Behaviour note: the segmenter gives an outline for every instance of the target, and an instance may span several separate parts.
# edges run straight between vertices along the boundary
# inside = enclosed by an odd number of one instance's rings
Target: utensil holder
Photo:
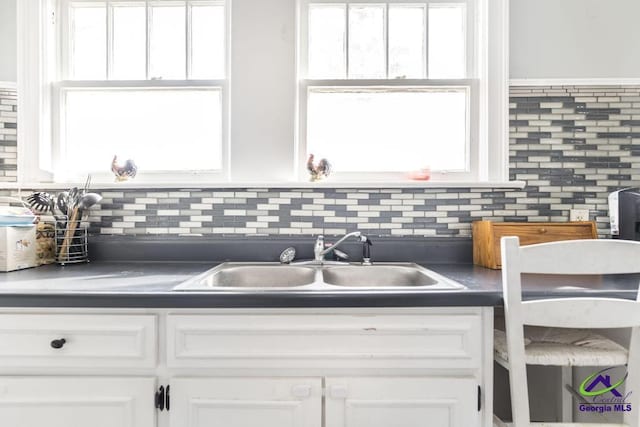
[[[55,232],[56,254],[56,262],[61,265],[79,263],[84,263],[88,262],[88,231],[86,225],[82,223],[82,220],[68,219],[64,217],[65,219],[58,217],[60,220],[56,221]]]

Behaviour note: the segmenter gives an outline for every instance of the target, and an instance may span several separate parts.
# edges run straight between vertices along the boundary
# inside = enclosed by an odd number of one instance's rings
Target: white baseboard
[[[640,78],[549,78],[547,79],[511,79],[509,84],[512,86],[615,86],[640,85]]]

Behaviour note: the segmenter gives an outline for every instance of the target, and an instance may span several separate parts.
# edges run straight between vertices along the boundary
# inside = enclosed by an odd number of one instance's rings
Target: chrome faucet
[[[347,234],[342,237],[336,242],[332,245],[325,248],[324,235],[319,235],[316,240],[314,248],[315,262],[323,262],[326,254],[335,250],[346,240],[351,237],[355,237],[359,239],[367,248],[371,244],[369,239],[359,231],[355,231]],[[363,259],[363,265],[369,265],[371,264],[369,256]]]

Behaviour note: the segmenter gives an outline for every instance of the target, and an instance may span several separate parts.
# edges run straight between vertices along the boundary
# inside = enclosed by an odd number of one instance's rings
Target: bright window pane
[[[221,128],[221,91],[217,89],[211,90],[181,89],[151,90],[132,89],[128,90],[71,90],[67,92],[65,155],[63,169],[73,173],[92,171],[109,171],[112,158],[116,154],[121,161],[131,158],[135,160],[140,172],[156,170],[212,170],[221,168],[222,133]]]
[[[318,158],[327,158],[332,164],[336,172],[393,172],[410,171],[426,167],[436,170],[463,171],[467,169],[467,90],[429,90],[417,87],[394,90],[355,88],[310,89],[308,99],[307,152],[312,153]]]
[[[186,74],[185,5],[160,5],[160,3],[151,7],[151,32],[150,55],[150,79],[184,79]]]
[[[385,39],[384,35],[385,31],[385,11],[384,6],[358,6],[350,5],[349,10],[349,78],[386,78]]]
[[[464,5],[430,5],[429,10],[429,77],[434,79],[443,78],[464,78],[466,74],[465,67],[466,46],[465,39],[465,20],[466,9]]]
[[[308,77],[318,79],[345,78],[346,74],[345,53],[346,23],[345,17],[346,9],[345,5],[328,5],[318,4],[309,6],[308,61]]]
[[[106,78],[106,8],[103,3],[87,5],[73,5],[70,10],[71,30],[70,38],[71,46],[70,70],[71,78],[79,80],[98,80]]]
[[[399,6],[389,5],[389,78],[423,78],[426,64],[425,51],[425,10],[424,6]]]
[[[207,6],[193,5],[191,11],[191,34],[192,42],[191,49],[192,53],[191,62],[191,79],[209,79],[224,78],[225,74],[225,12],[223,6]]]
[[[134,5],[118,6],[113,6],[113,61],[111,73],[111,79],[145,79],[146,55],[146,15],[144,3],[135,3]]]

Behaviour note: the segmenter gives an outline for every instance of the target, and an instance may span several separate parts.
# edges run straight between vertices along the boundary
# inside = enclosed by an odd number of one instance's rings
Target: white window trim
[[[478,103],[476,96],[478,92],[477,81],[469,79],[449,80],[403,79],[381,80],[372,80],[342,79],[340,80],[301,80],[299,84],[299,97],[300,103],[299,118],[299,137],[298,160],[299,164],[305,164],[307,159],[306,141],[307,97],[309,89],[323,87],[332,88],[337,87],[371,89],[393,87],[415,87],[427,90],[425,91],[443,89],[464,89],[467,93],[467,116],[476,114],[477,109],[471,108],[471,104]],[[467,138],[465,142],[467,154],[467,171],[431,171],[431,179],[435,182],[443,183],[450,182],[472,182],[477,181],[470,164],[479,162],[478,144],[473,141],[474,135],[478,135],[478,118],[471,117],[467,122]],[[332,176],[339,181],[351,182],[370,181],[381,181],[385,182],[406,180],[408,171],[390,172],[333,172]],[[303,180],[308,177],[308,172],[304,170],[299,170],[299,179]]]
[[[229,124],[229,115],[228,111],[229,99],[229,86],[227,80],[174,80],[132,81],[117,80],[119,81],[65,81],[54,84],[54,103],[57,107],[53,108],[53,134],[52,143],[54,164],[59,160],[57,156],[64,152],[61,138],[64,133],[64,117],[66,93],[70,90],[117,89],[142,89],[146,88],[156,90],[181,89],[194,89],[198,90],[219,89],[222,95],[221,166],[220,170],[166,171],[161,170],[145,171],[145,183],[157,183],[168,182],[168,180],[182,182],[207,181],[214,182],[227,180],[229,165]],[[97,182],[108,182],[114,178],[110,172],[94,172],[91,177]]]
[[[480,181],[492,182],[509,181],[509,0],[480,0],[480,6],[478,12],[482,23],[478,45],[483,59],[480,63],[479,74],[486,77],[482,80],[482,105],[479,111],[480,115],[481,137],[481,153],[487,157],[480,162],[485,167],[480,170]]]
[[[298,65],[300,77],[298,87],[298,133],[297,156],[299,166],[305,164],[307,155],[306,135],[308,88],[323,86],[331,87],[350,86],[374,87],[399,86],[413,86],[429,88],[469,87],[467,131],[467,155],[468,171],[432,172],[431,179],[444,185],[448,182],[491,182],[508,181],[508,2],[504,0],[384,0],[379,3],[369,0],[300,0],[299,46]],[[421,79],[394,79],[360,80],[356,79],[314,80],[305,78],[308,74],[308,12],[310,3],[343,4],[409,4],[432,5],[463,3],[467,5],[466,47],[467,51],[466,64],[468,78],[451,80]],[[346,172],[334,174],[338,180],[351,181],[398,181],[406,177],[406,171],[400,172],[376,173]],[[496,108],[498,113],[504,115],[504,120],[497,120],[494,114],[488,114],[486,108]],[[298,177],[301,181],[308,173],[302,168],[298,168]],[[488,46],[484,45],[484,40],[494,41]],[[426,17],[428,21],[428,6]],[[495,20],[490,24],[489,19]]]
[[[54,166],[59,160],[58,156],[63,153],[62,138],[64,134],[64,115],[67,89],[146,89],[172,89],[177,88],[194,89],[219,88],[222,94],[221,162],[220,169],[189,171],[164,171],[160,170],[144,171],[144,182],[166,182],[170,180],[181,182],[204,181],[226,181],[229,173],[229,52],[229,37],[225,37],[225,79],[217,80],[213,79],[199,80],[190,79],[191,71],[191,6],[210,4],[212,1],[190,0],[186,1],[185,18],[187,22],[185,26],[185,80],[158,80],[150,79],[149,71],[150,59],[150,39],[149,10],[146,11],[146,31],[147,35],[145,80],[108,80],[111,69],[113,54],[112,40],[108,37],[106,53],[108,57],[106,74],[107,80],[92,81],[78,80],[70,80],[70,56],[71,41],[68,37],[71,31],[68,13],[70,3],[90,3],[103,2],[105,0],[59,0],[59,32],[61,51],[59,69],[61,80],[53,87],[54,99],[52,111],[54,128],[52,145]],[[112,177],[109,172],[95,172],[91,175],[98,181],[108,182]],[[173,0],[137,0],[144,2],[147,9],[150,4],[174,4]],[[212,0],[225,6],[225,30],[228,35],[229,21],[229,5],[221,1]],[[107,1],[107,25],[112,27],[113,21],[112,12]],[[109,35],[113,28],[108,28]]]
[[[250,0],[233,0],[232,5],[245,2],[240,11],[227,7],[227,15],[232,15],[230,40],[239,40],[233,56],[227,51],[227,68],[233,70],[234,74],[228,74],[230,108],[226,123],[252,123],[251,132],[228,127],[230,138],[235,138],[224,157],[229,166],[227,177],[192,176],[184,178],[184,183],[176,183],[174,175],[159,177],[154,182],[146,183],[138,179],[130,183],[114,185],[129,188],[154,188],[279,187],[314,186],[351,188],[400,187],[522,187],[520,182],[508,183],[508,0],[479,0],[476,12],[483,24],[478,30],[477,46],[487,45],[476,51],[481,55],[478,73],[489,78],[482,79],[479,92],[482,96],[479,121],[481,128],[480,155],[484,166],[477,180],[452,182],[394,180],[342,181],[335,177],[323,183],[309,184],[307,175],[301,177],[299,170],[304,167],[296,150],[299,131],[292,116],[283,121],[285,111],[277,110],[279,122],[272,120],[272,99],[260,94],[249,101],[238,97],[254,86],[247,81],[256,64],[239,59],[253,51],[255,45],[264,46],[267,40],[247,43],[248,29],[255,31],[251,21],[244,21]],[[16,187],[53,182],[51,165],[46,154],[52,143],[51,97],[47,89],[57,80],[55,54],[50,47],[55,35],[51,22],[56,0],[20,0],[17,5],[18,13],[18,93],[19,116],[18,131],[18,170],[19,182]],[[264,162],[250,149],[256,136],[274,127],[278,132],[278,138],[267,136],[269,151],[268,168],[260,167]],[[300,99],[295,96],[299,84],[290,80],[290,73],[278,82],[274,81],[278,88],[294,87],[290,102],[289,95],[276,103],[295,114]],[[291,49],[278,38],[278,58],[296,64],[296,40]],[[279,4],[278,27],[290,24],[295,11],[289,14],[284,4]],[[269,79],[277,79],[286,67],[282,64],[269,68]],[[281,32],[261,29],[256,33],[261,37],[274,34],[281,38]],[[263,112],[269,113],[261,122],[255,124],[252,120]],[[261,16],[257,13],[249,13],[249,19],[257,19]],[[113,186],[112,181],[106,181],[102,186]],[[264,144],[258,153],[267,153]],[[242,77],[233,83],[237,72]],[[285,135],[291,135],[291,139],[281,138]]]
[[[52,140],[51,129],[51,91],[47,90],[48,85],[55,79],[52,75],[56,63],[52,59],[56,52],[50,53],[48,44],[52,44],[55,39],[53,0],[24,0],[17,2],[17,76],[18,106],[18,182],[50,182],[53,178],[50,153]],[[28,127],[23,123],[29,123]]]
[[[55,167],[62,152],[61,138],[64,132],[64,113],[65,91],[69,89],[132,89],[137,88],[168,89],[181,88],[196,89],[219,88],[222,94],[222,126],[221,169],[190,171],[145,171],[143,184],[174,182],[188,183],[193,182],[221,182],[229,180],[229,70],[230,42],[227,36],[225,46],[226,80],[100,80],[96,81],[78,80],[68,80],[69,48],[68,32],[61,29],[70,25],[67,13],[69,3],[96,3],[104,0],[25,0],[18,3],[19,43],[18,50],[22,56],[18,60],[18,82],[20,122],[36,123],[36,126],[19,126],[19,141],[18,182],[72,182],[56,176]],[[94,182],[108,182],[114,179],[105,165],[105,172],[91,172]],[[225,4],[226,28],[230,25],[230,8]],[[187,48],[185,71],[189,75],[190,56]],[[189,0],[190,5],[210,3],[205,1]],[[156,3],[165,2],[171,4],[171,0],[151,0]],[[186,25],[187,39],[190,28]],[[147,56],[147,76],[149,60]]]

